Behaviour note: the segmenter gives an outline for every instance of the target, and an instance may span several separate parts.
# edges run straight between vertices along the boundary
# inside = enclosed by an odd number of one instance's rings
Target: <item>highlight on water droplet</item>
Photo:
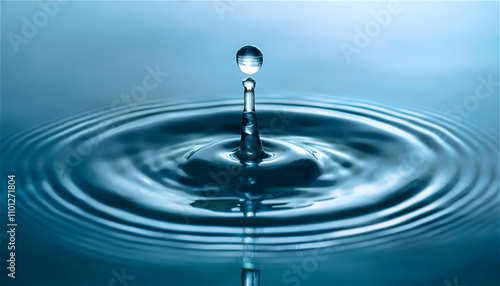
[[[261,68],[263,61],[263,55],[261,51],[257,46],[247,45],[240,48],[237,53],[236,58],[237,63],[241,71],[247,74],[254,74]]]

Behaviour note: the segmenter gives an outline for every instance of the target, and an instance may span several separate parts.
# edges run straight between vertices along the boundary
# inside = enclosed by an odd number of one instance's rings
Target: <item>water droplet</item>
[[[244,86],[246,90],[253,90],[255,87],[256,83],[254,79],[250,77],[249,77],[243,80],[243,86]]]
[[[241,71],[247,74],[254,74],[259,70],[262,65],[263,61],[263,55],[260,49],[255,46],[247,45],[240,48],[237,53],[236,58],[237,63]]]

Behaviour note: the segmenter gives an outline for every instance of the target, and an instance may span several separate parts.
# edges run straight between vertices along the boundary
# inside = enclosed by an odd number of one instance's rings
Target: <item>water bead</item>
[[[245,88],[246,89],[254,89],[256,85],[256,83],[254,79],[250,77],[247,78],[243,80],[243,85]]]
[[[263,61],[263,55],[261,51],[257,46],[247,45],[240,48],[237,53],[236,57],[236,61],[239,67],[242,72],[249,75],[254,74],[261,68]]]

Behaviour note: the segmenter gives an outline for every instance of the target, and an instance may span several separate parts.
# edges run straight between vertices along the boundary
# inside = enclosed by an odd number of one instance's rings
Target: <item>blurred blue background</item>
[[[259,46],[264,54],[264,66],[256,75],[258,93],[319,93],[331,95],[345,95],[407,107],[432,109],[443,113],[475,92],[479,77],[491,75],[498,82],[499,49],[498,38],[498,2],[401,2],[387,25],[372,37],[368,45],[352,55],[349,63],[340,47],[343,42],[355,47],[356,28],[364,30],[379,12],[388,9],[389,2],[299,2],[191,1],[181,2],[69,1],[48,9],[56,11],[25,44],[8,38],[10,32],[22,37],[23,17],[32,23],[38,12],[44,11],[39,2],[2,1],[2,119],[12,127],[64,114],[112,105],[115,100],[142,82],[148,65],[169,73],[169,77],[147,95],[146,100],[166,100],[194,95],[206,98],[215,98],[225,95],[240,97],[242,75],[235,63],[235,54],[240,45],[251,44]],[[467,118],[498,129],[498,96],[491,96],[486,104],[482,104]]]
[[[282,94],[295,93],[338,95],[366,99],[398,106],[451,114],[480,125],[496,134],[499,127],[498,85],[489,97],[461,115],[454,107],[466,104],[467,97],[474,96],[481,79],[492,79],[498,84],[499,66],[499,2],[450,2],[446,1],[404,2],[319,2],[175,1],[171,2],[99,1],[68,1],[64,4],[53,1],[1,1],[1,115],[2,133],[26,128],[36,123],[93,109],[158,100],[240,98],[244,76],[235,65],[235,53],[240,46],[250,44],[259,46],[264,54],[264,66],[254,77],[257,81],[257,105],[259,94]],[[308,279],[307,284],[371,284],[384,285],[435,281],[435,285],[455,285],[454,276],[462,277],[460,285],[469,283],[484,284],[498,283],[498,240],[490,237],[485,241],[494,247],[490,251],[477,253],[470,245],[455,244],[426,251],[389,253],[383,257],[368,252],[362,261],[354,257],[340,257],[342,262],[335,266],[338,276],[333,279],[328,264],[322,265],[317,275]],[[75,285],[106,285],[114,278],[113,269],[122,270],[123,264],[70,255],[63,250],[39,247],[26,254],[24,275],[35,275],[17,283],[27,285]],[[181,265],[176,269],[152,269],[144,266],[127,266],[127,273],[137,277],[130,285],[148,284],[231,285],[239,282],[239,265],[206,267],[196,270],[197,277],[192,276],[191,265]],[[388,5],[397,5],[399,12],[391,14],[391,19],[369,38],[368,44],[347,58],[341,47],[346,44],[356,47],[357,28],[364,31],[381,11],[388,11]],[[170,74],[138,101],[127,96],[149,72],[147,66]],[[267,272],[268,285],[280,285],[282,269],[277,266],[276,272]],[[428,259],[444,261],[439,269],[419,269]],[[403,265],[415,271],[406,273],[392,273],[392,267]],[[371,269],[364,277],[352,269]],[[477,276],[482,270],[489,274]]]

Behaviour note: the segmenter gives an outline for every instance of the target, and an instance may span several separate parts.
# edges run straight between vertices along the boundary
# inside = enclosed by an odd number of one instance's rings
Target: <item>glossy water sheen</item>
[[[458,126],[445,119],[424,112],[418,113],[371,104],[338,99],[312,102],[298,98],[286,100],[280,97],[259,100],[258,111],[262,142],[269,156],[254,166],[243,166],[233,152],[238,148],[241,129],[241,101],[224,101],[179,105],[152,104],[126,109],[96,111],[55,122],[6,138],[3,145],[5,158],[14,170],[24,174],[16,183],[24,198],[18,205],[20,213],[28,218],[23,226],[37,233],[37,239],[49,239],[58,243],[63,249],[113,259],[160,265],[189,260],[216,262],[231,261],[240,257],[249,264],[267,263],[319,248],[335,246],[337,250],[366,248],[440,240],[470,232],[478,232],[496,225],[498,155],[494,140],[474,127]]]

